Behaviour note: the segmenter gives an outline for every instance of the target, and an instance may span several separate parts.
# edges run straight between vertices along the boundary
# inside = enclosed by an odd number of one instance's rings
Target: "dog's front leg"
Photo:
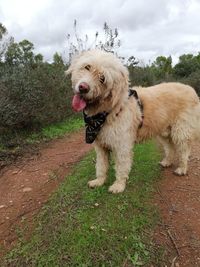
[[[97,157],[96,162],[96,176],[97,178],[88,182],[88,186],[92,188],[101,186],[102,185],[103,185],[106,179],[108,167],[109,165],[109,154],[108,150],[102,147],[96,143],[95,145],[95,149]]]
[[[126,145],[122,145],[115,149],[113,152],[115,160],[115,164],[116,178],[115,182],[109,188],[109,192],[116,193],[118,193],[123,192],[126,186],[126,182],[128,178],[132,163],[132,147],[131,145],[126,147]]]

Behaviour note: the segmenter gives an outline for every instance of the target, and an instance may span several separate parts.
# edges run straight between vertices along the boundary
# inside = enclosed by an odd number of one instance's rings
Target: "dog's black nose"
[[[78,87],[79,91],[81,94],[85,94],[89,92],[90,88],[88,84],[84,82],[80,83]]]

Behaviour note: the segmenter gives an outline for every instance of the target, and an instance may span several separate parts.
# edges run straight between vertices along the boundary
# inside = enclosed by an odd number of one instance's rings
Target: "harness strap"
[[[86,133],[85,140],[86,138],[86,143],[90,143],[89,144],[93,143],[101,129],[109,113],[107,112],[101,112],[95,115],[91,116],[89,116],[83,111],[84,120],[86,129]]]
[[[142,120],[139,126],[140,129],[143,125],[144,115],[143,109],[144,111],[144,107],[139,97],[138,96],[137,91],[130,88],[129,91],[129,98],[132,96],[134,96],[140,109],[142,116]]]

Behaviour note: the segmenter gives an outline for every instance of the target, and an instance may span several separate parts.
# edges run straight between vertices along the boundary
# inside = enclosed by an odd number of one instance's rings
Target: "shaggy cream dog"
[[[132,163],[132,149],[135,142],[139,142],[154,137],[158,139],[163,146],[165,154],[164,159],[159,163],[164,167],[168,167],[173,163],[175,154],[178,156],[178,165],[175,171],[176,175],[185,175],[187,172],[187,164],[192,140],[199,138],[200,134],[200,104],[199,99],[193,88],[187,85],[176,83],[164,83],[154,86],[145,88],[137,87],[133,89],[136,90],[143,107],[143,113],[135,96],[128,96],[129,85],[127,68],[121,63],[119,59],[112,54],[97,50],[92,50],[83,53],[74,59],[67,72],[72,74],[72,84],[75,94],[72,106],[77,111],[84,110],[89,117],[104,112],[108,114],[103,125],[94,142],[95,148],[97,154],[96,171],[96,179],[89,181],[88,185],[91,187],[98,187],[105,183],[109,162],[109,151],[112,151],[115,160],[116,180],[109,188],[109,192],[116,193],[124,191],[131,167]]]

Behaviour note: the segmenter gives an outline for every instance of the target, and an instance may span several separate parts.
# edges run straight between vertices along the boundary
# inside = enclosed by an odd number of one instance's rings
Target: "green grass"
[[[46,126],[45,126],[38,130],[23,129],[13,130],[8,130],[0,135],[0,152],[5,152],[5,153],[10,151],[14,152],[16,149],[22,151],[22,153],[25,146],[51,140],[65,135],[76,131],[83,127],[84,125],[83,119],[79,116],[75,116],[68,118],[64,121]]]
[[[49,140],[55,138],[61,137],[67,133],[70,133],[78,130],[82,127],[84,126],[83,119],[79,117],[71,117],[73,118],[68,118],[68,119],[62,122],[54,124],[44,127],[37,133],[33,133],[26,138],[27,142],[29,143],[33,143],[42,139],[43,140]]]
[[[114,180],[113,162],[110,169],[107,183],[102,187],[92,190],[87,187],[87,181],[95,176],[94,156],[94,152],[91,153],[80,162],[74,169],[73,173],[65,179],[64,183],[62,184],[43,209],[40,215],[36,218],[37,226],[33,233],[28,241],[21,239],[17,246],[6,257],[3,266],[24,267],[22,266],[47,267],[58,267],[78,266],[83,267],[111,266],[115,267],[122,266],[150,266],[150,262],[154,262],[155,266],[159,266],[159,251],[155,251],[151,239],[151,232],[158,219],[158,215],[155,208],[151,202],[154,184],[160,173],[158,162],[160,156],[153,142],[135,146],[135,153],[134,168],[132,169],[126,190],[123,194],[116,195],[108,193],[108,187]]]

